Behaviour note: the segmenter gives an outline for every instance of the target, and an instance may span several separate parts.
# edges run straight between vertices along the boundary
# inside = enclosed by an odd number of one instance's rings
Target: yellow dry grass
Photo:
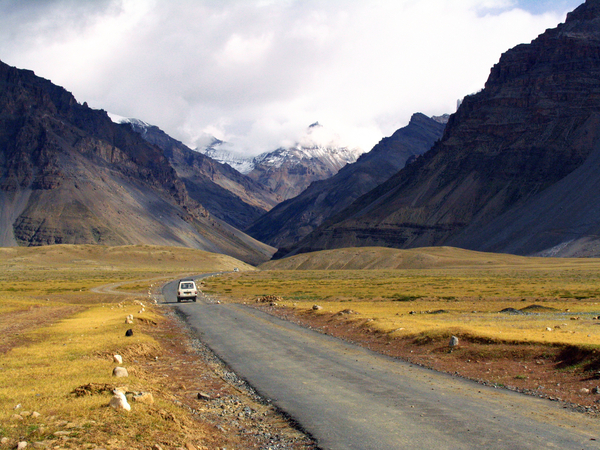
[[[600,313],[600,259],[527,258],[510,255],[490,254],[442,247],[407,250],[369,248],[335,250],[302,255],[261,265],[262,271],[228,275],[210,280],[206,287],[213,292],[250,302],[264,295],[282,296],[281,304],[297,309],[310,309],[315,303],[323,307],[322,313],[335,313],[348,309],[357,314],[347,315],[357,321],[370,320],[367,326],[397,335],[416,335],[427,334],[442,336],[453,334],[505,341],[596,346],[600,343],[600,321],[595,319]],[[512,307],[512,313],[499,311]]]
[[[163,317],[148,309],[141,313],[141,302],[148,303],[148,289],[152,283],[185,275],[234,269],[251,270],[255,269],[231,257],[190,249],[147,246],[112,247],[59,245],[35,248],[0,248],[0,437],[7,436],[13,443],[17,440],[36,441],[77,438],[92,445],[107,444],[97,440],[108,435],[131,443],[130,448],[141,448],[157,435],[172,428],[173,422],[165,419],[175,408],[172,402],[158,400],[154,406],[136,405],[139,414],[122,414],[106,406],[110,397],[103,395],[77,397],[71,394],[75,388],[90,383],[123,385],[132,390],[156,390],[152,380],[139,378],[134,369],[128,378],[114,379],[112,354],[124,355],[124,367],[134,365],[133,360],[151,358],[160,346],[145,330],[140,318],[146,323],[158,322]],[[126,283],[125,290],[140,296],[110,296],[90,292],[91,287],[116,282]],[[124,323],[128,314],[136,316],[134,325]],[[135,329],[133,337],[125,337],[127,328]],[[37,420],[30,415],[33,411],[42,414]],[[67,433],[62,437],[57,437],[56,432]]]

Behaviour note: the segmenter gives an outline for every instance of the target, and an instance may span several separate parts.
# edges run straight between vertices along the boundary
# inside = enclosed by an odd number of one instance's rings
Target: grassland
[[[600,379],[600,322],[600,259],[564,259],[534,258],[482,253],[442,247],[427,249],[403,250],[369,248],[336,250],[303,255],[264,264],[261,271],[231,274],[209,280],[206,289],[224,299],[253,303],[267,295],[279,297],[274,313],[320,328],[329,333],[367,342],[372,346],[376,335],[387,353],[414,359],[437,368],[448,350],[448,338],[453,335],[460,337],[461,349],[453,353],[453,358],[482,361],[496,351],[513,359],[555,359],[561,370],[581,369],[580,377],[588,381],[589,388]],[[501,380],[522,386],[532,369],[521,370]],[[471,378],[486,379],[484,375],[473,372]],[[312,309],[314,304],[323,308],[317,311]]]
[[[16,448],[17,442],[24,441],[42,448],[145,449],[159,445],[164,449],[181,447],[201,449],[222,446],[255,448],[252,442],[244,444],[226,422],[226,410],[210,401],[198,406],[197,392],[218,393],[220,403],[235,395],[235,403],[263,411],[282,429],[291,428],[272,411],[256,403],[222,381],[213,369],[203,364],[183,329],[167,311],[152,306],[150,300],[163,282],[180,276],[238,268],[243,271],[256,269],[230,257],[190,249],[143,246],[113,247],[61,245],[37,248],[0,248],[0,428],[1,448]],[[152,392],[155,404],[134,403],[130,413],[116,411],[108,406],[112,389],[119,386],[131,392]],[[121,354],[130,377],[118,379],[112,376],[114,354]],[[118,283],[123,296],[91,291],[97,286]],[[128,314],[135,316],[133,324],[124,323]],[[221,423],[231,431],[226,433],[215,426]],[[133,337],[125,337],[125,331],[130,328],[134,330]],[[89,395],[77,395],[78,390]]]

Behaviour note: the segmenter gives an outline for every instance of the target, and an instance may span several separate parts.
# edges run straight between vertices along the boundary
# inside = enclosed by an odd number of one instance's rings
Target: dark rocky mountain
[[[431,148],[435,141],[441,138],[445,125],[445,120],[434,120],[422,114],[414,114],[407,126],[396,131],[392,136],[384,138],[369,152],[362,155],[355,163],[346,165],[334,176],[325,180],[312,183],[306,190],[296,197],[280,204],[254,223],[246,232],[262,241],[279,248],[278,255],[284,255],[295,244],[330,217],[342,210],[359,197],[385,181],[403,167],[409,160],[413,160]]]
[[[199,202],[213,215],[239,229],[245,228],[268,211],[279,202],[276,194],[261,184],[242,174],[228,165],[222,164],[203,154],[192,150],[181,142],[173,138],[157,127],[135,119],[126,119],[121,123],[127,123],[147,141],[161,148],[180,178],[184,183],[191,198]]]
[[[190,197],[184,183],[158,147],[150,144],[128,126],[113,124],[106,112],[90,109],[85,103],[80,105],[70,93],[29,71],[16,69],[0,62],[0,244],[4,246],[18,245],[25,246],[65,243],[118,245],[125,244],[151,244],[185,246],[226,254],[254,263],[268,259],[273,250],[214,217],[199,203]]]
[[[305,239],[297,251],[354,246],[379,245],[404,248],[437,245],[452,245],[520,254],[599,255],[600,203],[598,158],[600,136],[600,0],[589,0],[567,16],[566,22],[546,32],[529,44],[520,45],[506,52],[492,69],[484,90],[466,98],[449,122],[443,137],[430,151],[386,182],[358,200]]]

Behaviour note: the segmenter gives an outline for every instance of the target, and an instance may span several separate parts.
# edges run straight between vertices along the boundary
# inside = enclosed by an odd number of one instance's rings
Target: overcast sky
[[[312,123],[319,121],[329,133],[324,140],[337,136],[342,144],[369,149],[381,139],[407,124],[413,112],[435,115],[455,112],[457,100],[481,89],[500,54],[520,43],[528,43],[545,30],[565,21],[566,13],[581,4],[583,0],[46,0],[0,0],[0,59],[10,65],[31,70],[72,92],[79,102],[123,116],[137,118],[156,125],[193,148],[208,134],[230,142],[235,149],[252,154],[295,143]]]

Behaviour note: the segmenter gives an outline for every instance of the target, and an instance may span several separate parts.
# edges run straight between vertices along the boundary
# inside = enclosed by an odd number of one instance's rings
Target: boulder
[[[141,403],[150,405],[154,404],[154,400],[153,395],[151,392],[139,392],[133,395],[132,399],[133,401]]]
[[[459,341],[458,337],[455,336],[451,336],[449,343],[449,344],[450,349],[453,349],[458,346],[459,342]]]
[[[117,366],[113,370],[113,376],[118,377],[128,377],[128,372],[126,368]]]
[[[128,329],[125,334],[125,336],[129,337],[133,336],[133,331],[132,329]]]
[[[123,360],[121,355],[115,354],[113,357],[114,362],[119,363],[117,364],[122,364]]]
[[[110,401],[110,406],[118,410],[123,409],[127,411],[131,411],[131,407],[127,401],[125,394],[121,391],[117,389],[113,390],[114,395]]]

